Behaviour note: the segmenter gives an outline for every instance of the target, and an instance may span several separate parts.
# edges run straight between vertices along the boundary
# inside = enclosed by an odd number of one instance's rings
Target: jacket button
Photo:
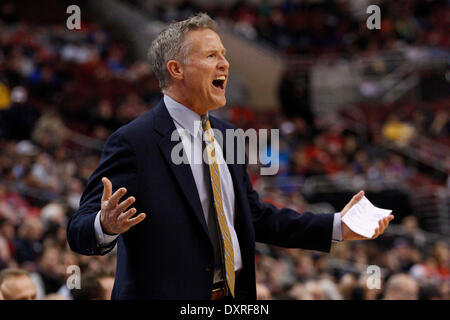
[[[207,264],[205,267],[205,271],[209,272],[212,271],[212,265],[211,264]]]

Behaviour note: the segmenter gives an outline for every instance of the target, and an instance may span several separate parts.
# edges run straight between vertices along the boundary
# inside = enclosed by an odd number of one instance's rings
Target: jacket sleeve
[[[244,172],[244,182],[252,215],[256,241],[288,248],[299,248],[329,252],[331,247],[334,214],[316,214],[309,212],[300,213],[287,208],[279,209],[272,205],[260,201],[259,196],[253,188],[246,169]]]
[[[111,181],[113,188],[113,193],[119,188],[124,187],[127,189],[127,193],[120,201],[124,200],[130,196],[136,196],[138,180],[136,156],[134,150],[125,139],[120,130],[112,134],[105,144],[99,164],[88,180],[87,185],[80,200],[80,205],[77,211],[69,220],[67,228],[67,240],[71,249],[76,252],[85,255],[104,255],[113,249],[118,238],[112,244],[108,245],[107,250],[99,248],[96,240],[94,224],[96,215],[101,208],[101,200],[103,192],[103,184],[101,180],[105,176]]]

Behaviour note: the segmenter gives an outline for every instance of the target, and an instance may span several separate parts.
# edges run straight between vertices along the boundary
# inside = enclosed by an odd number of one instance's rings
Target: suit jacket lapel
[[[184,163],[177,165],[172,162],[171,155],[172,149],[179,143],[181,143],[181,139],[178,141],[171,141],[171,137],[172,133],[176,128],[162,99],[155,111],[157,114],[155,126],[155,129],[161,136],[157,143],[177,181],[188,202],[207,235],[209,235],[207,226],[193,175],[189,164],[184,164]]]

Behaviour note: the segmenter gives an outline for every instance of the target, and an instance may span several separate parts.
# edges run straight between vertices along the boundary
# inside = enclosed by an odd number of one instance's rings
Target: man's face
[[[217,33],[209,29],[199,30],[191,31],[186,35],[185,42],[188,46],[187,64],[183,64],[183,84],[189,96],[186,98],[189,104],[188,106],[196,110],[200,110],[203,115],[209,110],[213,110],[221,107],[226,104],[225,91],[228,75],[229,64],[225,57],[225,49]]]
[[[22,275],[20,276],[10,276],[4,279],[0,288],[1,291],[5,300],[36,300],[36,290],[34,285],[29,276]]]

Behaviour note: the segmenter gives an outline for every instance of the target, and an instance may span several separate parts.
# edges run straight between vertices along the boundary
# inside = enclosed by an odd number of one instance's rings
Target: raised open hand
[[[104,187],[101,203],[100,221],[103,232],[113,235],[125,232],[135,225],[141,222],[145,219],[146,215],[145,213],[141,213],[132,219],[132,216],[138,211],[134,208],[126,209],[135,202],[135,198],[131,196],[119,204],[119,201],[127,192],[126,188],[120,188],[112,195],[112,183],[108,178],[104,177],[102,180]]]

